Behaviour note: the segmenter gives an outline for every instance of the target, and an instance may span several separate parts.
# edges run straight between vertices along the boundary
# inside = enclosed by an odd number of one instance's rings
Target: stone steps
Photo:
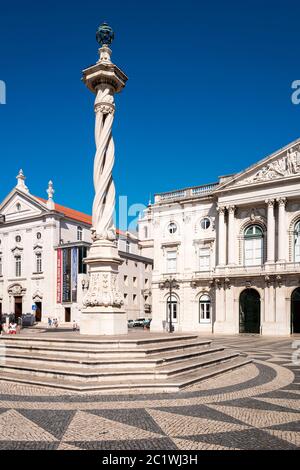
[[[204,348],[208,348],[212,341],[199,341],[193,339],[189,341],[171,341],[170,344],[156,345],[147,344],[144,346],[140,346],[133,348],[122,347],[109,349],[105,348],[95,348],[90,349],[82,348],[78,348],[71,346],[65,346],[61,347],[57,344],[55,348],[52,346],[41,346],[35,342],[31,342],[27,341],[25,344],[8,340],[4,339],[0,340],[0,356],[2,351],[5,347],[5,354],[18,354],[35,353],[41,355],[53,355],[56,357],[60,356],[78,358],[78,357],[87,359],[91,358],[95,359],[110,358],[113,356],[127,358],[147,357],[175,351],[179,351]]]
[[[27,377],[12,373],[7,373],[0,378],[0,380],[16,383],[41,387],[46,387],[64,391],[84,393],[85,392],[91,393],[92,392],[118,392],[131,391],[161,393],[177,392],[182,389],[217,376],[223,374],[229,373],[234,370],[245,366],[252,362],[249,358],[237,357],[230,361],[202,369],[193,374],[189,372],[181,375],[175,379],[161,380],[123,381],[121,380],[116,383],[107,381],[108,382],[90,383],[73,381],[69,382],[58,380],[54,381],[48,378],[32,377]]]
[[[153,368],[161,364],[181,362],[193,358],[225,350],[221,347],[216,348],[206,348],[202,350],[192,348],[191,352],[185,350],[182,352],[177,350],[163,354],[155,354],[144,357],[126,358],[108,358],[102,357],[98,358],[66,357],[54,357],[54,355],[49,355],[33,354],[33,352],[24,352],[20,353],[20,351],[14,352],[9,350],[5,352],[5,356],[1,356],[1,347],[0,350],[0,364],[1,362],[1,357],[7,361],[11,361],[23,363],[25,361],[29,364],[38,364],[58,366],[62,366],[67,363],[69,367],[75,368],[78,367],[88,367],[93,366],[98,368],[109,369],[117,367],[122,368],[122,367],[127,368],[141,366],[149,368]]]
[[[113,339],[107,339],[107,337],[101,337],[101,339],[94,337],[75,336],[71,338],[68,338],[47,332],[44,337],[27,335],[6,335],[0,337],[0,343],[4,342],[8,345],[10,343],[26,346],[31,345],[31,346],[60,347],[74,347],[80,350],[99,348],[102,350],[106,349],[110,351],[114,349],[123,349],[132,348],[136,349],[140,346],[149,346],[152,344],[157,347],[161,344],[171,344],[176,342],[187,343],[193,340],[199,339],[197,335],[185,335],[173,334],[166,336],[154,336],[134,339],[134,335],[131,336],[131,339],[124,339],[121,337],[116,337]],[[212,342],[208,340],[201,342],[208,344]],[[51,334],[56,337],[51,338]]]
[[[195,335],[171,335],[158,337],[125,339],[92,339],[92,347],[88,339],[77,338],[73,339],[67,338],[50,338],[24,337],[0,337],[0,380],[15,381],[22,383],[36,384],[71,390],[119,390],[134,389],[175,390],[204,379],[214,373],[219,374],[248,363],[249,360],[241,357],[238,351],[231,351],[219,346],[215,347],[211,346],[211,341],[203,340]],[[106,346],[112,344],[111,349]]]
[[[239,356],[239,352],[230,353],[222,351],[218,353],[212,353],[200,359],[196,358],[191,359],[171,365],[161,365],[153,369],[145,368],[124,368],[98,369],[94,367],[86,368],[80,367],[71,369],[66,363],[65,367],[52,365],[26,364],[10,360],[0,365],[0,378],[3,372],[8,372],[20,374],[27,374],[48,377],[55,379],[57,378],[68,381],[76,380],[91,381],[104,381],[106,380],[117,381],[124,378],[131,380],[136,378],[143,379],[166,378],[180,374],[190,370],[195,370],[199,368],[204,367],[221,362],[224,362]]]

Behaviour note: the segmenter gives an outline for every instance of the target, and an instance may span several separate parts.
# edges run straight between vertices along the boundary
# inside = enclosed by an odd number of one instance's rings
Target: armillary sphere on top
[[[96,39],[98,43],[102,46],[106,45],[110,46],[114,39],[114,32],[112,28],[105,22],[103,22],[98,28],[96,34]]]

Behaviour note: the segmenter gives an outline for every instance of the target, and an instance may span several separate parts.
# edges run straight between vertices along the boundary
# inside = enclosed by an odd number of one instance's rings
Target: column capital
[[[265,202],[267,205],[267,206],[271,208],[272,207],[274,207],[275,201],[275,199],[266,199]]]
[[[283,206],[283,207],[285,206],[287,202],[287,198],[285,197],[281,197],[276,199],[279,205],[279,206]]]
[[[217,208],[217,212],[218,210],[219,214],[224,214],[226,209],[226,207],[224,206],[218,205]]]
[[[234,205],[228,205],[227,207],[226,205],[227,211],[228,209],[229,214],[234,214],[235,210],[236,210],[236,206]]]

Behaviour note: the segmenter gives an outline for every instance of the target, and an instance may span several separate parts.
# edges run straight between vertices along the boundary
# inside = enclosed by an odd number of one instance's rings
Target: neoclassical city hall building
[[[139,221],[139,236],[144,253],[154,258],[152,285],[153,318],[151,326],[152,331],[161,331],[167,326],[171,316],[172,324],[177,331],[192,331],[236,334],[241,333],[256,333],[264,335],[287,335],[300,332],[300,139],[283,148],[238,174],[220,177],[218,182],[202,186],[183,189],[156,195],[154,204],[148,206]],[[174,280],[175,287],[171,292],[165,280]]]

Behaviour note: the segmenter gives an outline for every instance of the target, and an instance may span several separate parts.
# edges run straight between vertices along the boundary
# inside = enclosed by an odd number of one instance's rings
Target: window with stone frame
[[[263,250],[263,232],[261,227],[257,225],[252,225],[245,229],[244,236],[244,266],[257,266],[263,264],[264,255]]]
[[[42,273],[42,253],[38,252],[37,254],[36,252],[36,273]]]
[[[294,262],[300,263],[300,221],[298,221],[295,226],[294,237]]]
[[[203,272],[211,270],[210,269],[210,248],[208,247],[201,247],[199,250],[199,271]]]
[[[167,251],[167,273],[176,273],[177,269],[177,251],[175,250],[171,250],[173,251]]]
[[[83,230],[81,226],[78,226],[77,229],[77,241],[82,241],[83,239]]]
[[[16,255],[15,258],[15,276],[17,277],[21,277],[22,273],[22,260],[21,255]]]
[[[211,300],[209,296],[210,295],[204,294],[200,296],[199,303],[199,323],[210,323],[211,321]]]

